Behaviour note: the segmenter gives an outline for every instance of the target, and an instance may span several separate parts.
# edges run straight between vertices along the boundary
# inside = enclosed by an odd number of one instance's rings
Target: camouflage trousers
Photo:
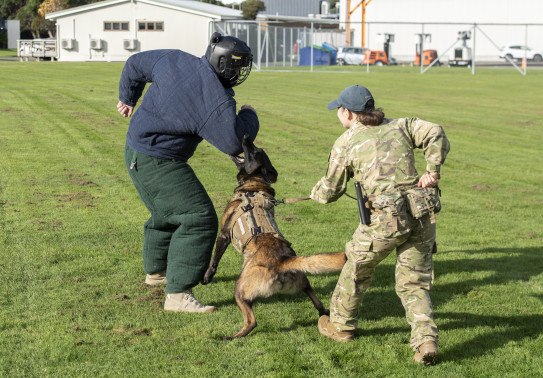
[[[340,331],[352,331],[357,327],[359,306],[362,300],[364,293],[371,283],[376,266],[396,249],[397,255],[395,272],[396,292],[400,298],[406,313],[406,318],[411,327],[411,346],[414,350],[427,341],[438,341],[438,330],[433,318],[433,310],[429,294],[433,281],[433,264],[432,251],[436,236],[435,223],[431,224],[429,216],[421,218],[421,223],[408,215],[405,219],[404,228],[393,232],[384,232],[379,223],[366,226],[361,224],[356,231],[351,241],[346,244],[346,251],[347,261],[341,273],[331,300],[330,311],[330,318],[333,325]]]

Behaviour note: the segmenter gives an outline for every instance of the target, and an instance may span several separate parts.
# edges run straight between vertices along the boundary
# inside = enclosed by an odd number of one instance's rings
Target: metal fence
[[[499,65],[513,67],[525,76],[528,66],[543,65],[531,60],[529,56],[519,57],[500,57],[502,46],[515,45],[529,46],[543,52],[543,24],[418,23],[392,22],[369,22],[364,24],[351,22],[351,36],[365,26],[366,30],[366,47],[371,50],[385,50],[385,44],[389,53],[399,65],[420,65],[420,72],[424,73],[437,65],[457,66],[459,51],[469,59],[469,64],[464,64],[474,75],[476,66]],[[315,19],[315,22],[298,22],[228,21],[212,22],[212,30],[235,36],[247,42],[253,51],[255,69],[260,70],[271,68],[282,68],[288,70],[297,66],[306,66],[307,70],[323,69],[334,64],[333,51],[328,52],[332,58],[328,60],[321,58],[331,46],[338,47],[346,45],[347,37],[343,24]],[[436,51],[437,58],[428,64],[416,56],[428,50]],[[371,68],[371,62],[368,58],[365,67],[368,73]]]
[[[250,46],[253,53],[254,61],[253,63],[256,69],[261,69],[269,67],[291,67],[300,65],[301,50],[309,46],[320,46],[324,43],[328,43],[336,45],[342,45],[343,33],[337,29],[329,29],[315,28],[310,24],[302,26],[298,24],[286,27],[284,23],[264,22],[258,22],[223,21],[212,23],[212,32],[217,31],[223,34],[234,36],[243,40]]]

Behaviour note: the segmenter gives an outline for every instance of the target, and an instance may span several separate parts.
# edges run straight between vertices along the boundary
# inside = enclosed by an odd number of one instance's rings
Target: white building
[[[204,54],[211,34],[211,21],[216,20],[242,20],[241,11],[191,0],[107,0],[46,15],[46,19],[55,21],[57,26],[58,56],[59,61],[124,61],[131,55],[137,52],[155,49],[180,49],[200,57]]]
[[[473,40],[476,39],[476,60],[497,60],[500,47],[509,44],[526,44],[534,49],[543,50],[543,1],[539,0],[379,0],[373,0],[366,6],[366,17],[365,46],[376,50],[383,49],[383,34],[394,34],[394,41],[391,45],[391,55],[400,60],[412,60],[415,56],[418,34],[429,34],[424,41],[424,49],[435,49],[441,55],[449,48],[448,57],[452,58],[456,41],[459,31],[472,31],[471,38],[467,43],[469,47],[473,47]],[[361,5],[350,15],[351,46],[362,46]],[[340,0],[340,26],[346,29],[347,19],[347,0]],[[351,0],[351,11],[359,4],[361,0]],[[540,24],[527,26],[521,25],[487,25],[490,24]],[[472,33],[473,23],[481,24]],[[457,41],[456,47],[461,46],[461,41]]]

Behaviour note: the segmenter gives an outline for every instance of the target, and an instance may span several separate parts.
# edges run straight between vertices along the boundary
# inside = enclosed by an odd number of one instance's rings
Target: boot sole
[[[336,341],[341,342],[348,342],[352,341],[353,336],[349,336],[341,337],[336,334],[332,333],[331,334],[325,326],[320,323],[324,322],[319,319],[318,326],[319,332],[323,335]],[[328,318],[325,324],[328,324],[329,321]]]
[[[216,311],[216,307],[212,306],[211,306],[205,310],[201,311],[192,311],[184,309],[180,309],[174,306],[170,307],[171,306],[164,306],[164,311],[174,312],[193,313],[211,313]]]

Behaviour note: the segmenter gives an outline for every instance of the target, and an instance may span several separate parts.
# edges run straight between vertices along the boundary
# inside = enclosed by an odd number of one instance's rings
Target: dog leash
[[[298,202],[308,200],[311,198],[309,197],[303,197],[298,198],[284,198],[281,200],[275,200],[273,201],[276,206],[280,204],[286,204]]]

